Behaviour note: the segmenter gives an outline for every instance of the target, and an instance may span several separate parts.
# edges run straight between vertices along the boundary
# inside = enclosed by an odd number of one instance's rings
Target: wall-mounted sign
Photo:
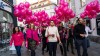
[[[11,7],[12,6],[10,6],[6,3],[2,1],[0,1],[0,8],[10,12],[12,12]]]

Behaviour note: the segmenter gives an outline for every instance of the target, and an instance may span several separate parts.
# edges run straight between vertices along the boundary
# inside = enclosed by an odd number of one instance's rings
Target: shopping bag
[[[8,49],[11,50],[16,50],[14,44],[12,44],[12,46]]]
[[[13,42],[12,46],[9,47],[10,54],[16,54],[16,50]]]

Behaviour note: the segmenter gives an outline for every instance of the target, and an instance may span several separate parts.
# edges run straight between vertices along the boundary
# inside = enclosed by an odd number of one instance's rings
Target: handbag
[[[37,42],[33,39],[33,33],[32,35],[33,32],[31,30],[31,36],[32,38],[29,38],[29,44],[28,42],[29,46],[30,51],[31,50],[35,50],[36,48],[36,46]]]

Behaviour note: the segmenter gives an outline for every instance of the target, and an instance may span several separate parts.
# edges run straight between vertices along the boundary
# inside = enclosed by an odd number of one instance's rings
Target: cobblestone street
[[[89,55],[90,56],[100,56],[100,44],[93,42],[91,42],[91,46],[88,51]],[[48,55],[48,51],[47,53],[46,51],[44,55],[42,55],[41,49],[41,45],[39,45],[36,51],[36,56],[50,56]],[[30,52],[28,51],[27,50],[24,46],[22,49],[22,56],[30,56]],[[0,56],[17,56],[14,54],[10,54],[10,51],[4,51],[6,52],[2,52],[1,51]],[[69,52],[67,52],[68,54],[68,56],[77,56],[76,51],[77,50],[74,50],[75,54],[76,55],[71,54],[70,50]],[[57,56],[61,56],[60,50],[59,49],[59,45],[57,51]]]

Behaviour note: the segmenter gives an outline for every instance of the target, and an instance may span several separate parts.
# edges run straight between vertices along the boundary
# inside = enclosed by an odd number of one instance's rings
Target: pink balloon
[[[25,20],[23,23],[23,24],[27,24]]]
[[[42,21],[41,16],[38,16],[37,18],[40,23]]]
[[[38,16],[41,16],[41,12],[39,10],[38,12]]]
[[[34,23],[36,21],[36,17],[33,15],[32,14],[31,19]]]
[[[45,19],[46,15],[41,15],[43,19],[44,17]]]
[[[47,23],[43,23],[42,26],[48,26],[48,24]]]
[[[15,10],[18,9],[18,5],[15,5],[14,8]]]
[[[48,14],[47,13],[43,14],[46,16],[44,17],[48,17]]]
[[[30,3],[29,2],[25,2],[25,7],[28,8],[30,7]]]
[[[42,9],[41,14],[45,14],[45,11],[43,10]]]
[[[51,16],[50,19],[51,20],[55,21],[55,20],[54,16]]]
[[[18,21],[22,22],[24,20],[22,18],[18,18]]]
[[[56,14],[59,10],[59,8],[57,6],[55,9]]]
[[[91,15],[96,15],[98,13],[94,10],[92,10],[91,13]]]
[[[97,6],[98,8],[99,2],[95,0],[96,1],[91,2],[91,5],[94,10],[96,10]]]
[[[27,17],[26,19],[29,23],[31,21],[31,17]]]
[[[69,14],[68,16],[65,16],[65,19],[69,20],[71,18]],[[64,20],[64,19],[63,18],[63,20]]]
[[[98,14],[100,11],[100,4],[99,4],[96,10]]]
[[[64,4],[66,2],[64,0],[60,0],[60,5]]]
[[[19,9],[24,9],[25,8],[24,3],[20,3],[18,6]]]
[[[87,12],[88,11],[92,10],[91,3],[89,3],[86,7]]]
[[[92,15],[88,15],[88,18],[91,19],[93,18]]]
[[[75,13],[73,13],[69,16],[72,18],[76,17],[75,16]]]
[[[45,18],[42,18],[42,22],[45,22]]]
[[[63,5],[68,7],[69,3],[67,2],[66,1]]]
[[[30,24],[30,21],[26,19],[25,23],[28,24]]]
[[[61,12],[56,13],[60,16],[64,15],[61,13],[63,12]]]
[[[38,16],[38,12],[34,12],[34,15],[37,16]]]
[[[58,19],[56,20],[56,24],[58,24],[62,21],[59,19]]]
[[[14,12],[14,14],[17,18],[18,17],[20,16],[20,12],[17,8]]]
[[[85,14],[83,13],[81,13],[80,16],[81,18],[85,18]]]
[[[68,7],[66,7],[63,9],[64,13],[68,10]]]
[[[71,14],[73,12],[72,9],[68,9],[66,12],[66,14]]]
[[[89,15],[91,13],[89,11],[85,10],[84,13],[85,15]]]
[[[20,11],[21,15],[22,16],[26,16],[26,10],[24,9]]]
[[[31,16],[32,14],[32,10],[30,9],[27,10],[27,15]]]
[[[61,10],[65,9],[64,8],[63,4],[62,6],[61,4],[58,8]]]
[[[38,22],[34,22],[34,25],[39,26],[39,23]]]

